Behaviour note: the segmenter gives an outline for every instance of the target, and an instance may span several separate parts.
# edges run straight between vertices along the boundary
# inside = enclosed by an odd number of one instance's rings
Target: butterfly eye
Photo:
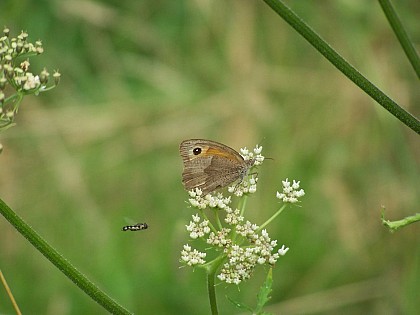
[[[193,154],[196,155],[200,154],[202,151],[202,149],[198,147],[197,147],[193,149]]]

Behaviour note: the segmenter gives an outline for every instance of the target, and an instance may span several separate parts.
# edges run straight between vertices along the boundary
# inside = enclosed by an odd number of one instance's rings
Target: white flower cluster
[[[247,240],[250,245],[242,247],[236,244],[224,247],[224,252],[227,256],[227,262],[224,264],[218,277],[221,281],[225,281],[227,283],[239,284],[240,282],[249,278],[257,264],[263,264],[267,263],[271,265],[275,264],[280,256],[283,256],[289,250],[284,245],[276,252],[274,252],[275,248],[277,245],[277,240],[271,240],[266,230],[262,230],[261,234],[257,234],[258,228],[257,224],[253,224],[249,221],[246,221],[245,224],[237,224],[235,227],[236,232]],[[238,218],[230,218],[231,222],[243,222],[243,217],[238,216]],[[233,217],[240,214],[236,211],[229,214]]]
[[[18,53],[33,53],[40,54],[44,52],[44,50],[42,46],[42,42],[39,40],[35,42],[35,45],[29,42],[27,42],[28,34],[22,31],[20,35],[15,38],[10,39],[8,36],[8,30],[7,28],[2,31],[5,33],[7,32],[7,35],[0,37],[0,53],[6,56],[10,56],[9,58],[11,59],[13,54]]]
[[[197,214],[192,216],[193,220],[187,225],[186,226],[187,231],[190,232],[190,236],[192,239],[196,239],[210,233],[210,227],[208,226],[209,222],[208,220],[203,220],[202,222],[200,216]]]
[[[240,213],[239,209],[232,210],[230,207],[225,205],[224,209],[226,213],[224,220],[231,228],[224,227],[215,232],[210,230],[208,220],[202,220],[198,214],[192,216],[192,220],[186,227],[192,239],[208,235],[206,240],[207,244],[222,249],[227,261],[223,265],[218,276],[220,280],[230,284],[238,284],[242,281],[248,279],[252,274],[255,267],[262,264],[275,264],[280,256],[284,255],[289,250],[283,245],[276,253],[277,240],[271,240],[266,230],[262,230],[259,234],[259,226],[248,221],[244,222],[244,218]],[[193,249],[188,245],[184,245],[184,249],[181,254],[181,260],[189,266],[193,266],[204,263],[205,254]],[[247,242],[243,245],[238,245],[245,242]]]
[[[224,281],[229,284],[233,283],[237,285],[243,280],[249,279],[256,264],[257,256],[254,247],[250,247],[244,248],[237,245],[233,245],[230,249],[228,256],[228,261],[223,266],[220,273],[217,277],[222,281]]]
[[[277,192],[276,197],[286,203],[294,203],[298,202],[298,198],[299,198],[305,195],[305,193],[303,189],[299,190],[300,186],[300,181],[297,181],[297,183],[294,179],[292,185],[287,179],[284,181],[282,181],[283,187],[283,193]]]
[[[190,266],[201,265],[205,263],[204,257],[205,258],[207,253],[203,253],[196,250],[197,249],[192,250],[191,245],[190,247],[188,244],[183,247],[184,248],[181,252],[181,260]]]
[[[254,165],[257,166],[261,165],[262,164],[264,160],[264,156],[262,155],[261,154],[262,150],[262,146],[260,146],[256,145],[256,146],[253,150],[253,152],[249,151],[246,147],[240,149],[240,152],[244,160],[250,160],[254,159]]]
[[[26,91],[38,88],[41,84],[40,80],[38,75],[34,76],[31,72],[23,72],[23,69],[22,72],[17,72],[17,74],[14,78],[16,85],[21,86]],[[22,69],[17,69],[20,70]]]
[[[255,174],[251,174],[251,176],[244,177],[240,182],[228,187],[228,191],[234,194],[239,197],[240,197],[247,193],[251,194],[256,192],[257,188],[257,184],[258,178]],[[253,160],[254,162],[253,166],[258,166],[262,164],[264,160],[264,156],[261,154],[262,150],[262,146],[255,145],[257,146],[252,150],[254,151],[249,151],[246,147],[240,149],[240,152],[245,161]]]
[[[226,213],[227,213],[225,218],[224,220],[227,224],[232,225],[236,225],[243,221],[244,219],[244,217],[240,215],[240,210],[238,209],[232,210],[230,207],[229,209],[225,209]]]
[[[258,178],[253,175],[252,176],[248,178],[244,178],[240,183],[228,187],[228,192],[232,193],[239,197],[243,196],[244,194],[249,193],[251,194],[256,192]]]
[[[231,197],[225,197],[220,193],[214,196],[210,194],[203,196],[201,189],[196,188],[196,189],[189,191],[190,198],[189,199],[190,204],[194,207],[202,210],[208,207],[214,208],[225,209],[231,202]]]
[[[228,247],[232,244],[232,240],[229,238],[229,234],[231,230],[232,229],[227,228],[223,228],[220,230],[216,232],[218,233],[211,232],[207,241],[208,244],[223,248]]]
[[[285,255],[289,248],[286,248],[284,244],[277,252],[273,253],[274,249],[278,241],[270,239],[266,230],[263,230],[260,236],[253,234],[253,238],[257,238],[255,242],[252,246],[242,247],[238,245],[234,245],[225,248],[225,252],[227,255],[227,262],[223,264],[220,274],[217,276],[220,280],[230,284],[231,283],[238,285],[242,281],[250,278],[254,269],[258,264],[261,265],[267,263],[271,265],[275,264],[280,256]]]
[[[20,55],[33,53],[38,54],[43,53],[42,42],[36,40],[35,45],[29,42],[27,42],[28,34],[22,31],[16,38],[9,38],[9,31],[6,27],[2,32],[7,35],[0,37],[0,55],[1,59],[0,66],[0,70],[4,71],[11,78],[12,78],[16,86],[26,91],[38,89],[41,85],[43,80],[44,86],[49,75],[45,68],[40,75],[45,79],[41,80],[39,76],[29,72],[29,67],[30,65],[29,60],[22,61],[19,66],[13,67],[14,59]]]
[[[247,238],[248,240],[253,241],[257,238],[256,234],[256,230],[258,230],[259,226],[250,222],[251,221],[247,221],[245,224],[236,226],[236,232],[240,235]]]

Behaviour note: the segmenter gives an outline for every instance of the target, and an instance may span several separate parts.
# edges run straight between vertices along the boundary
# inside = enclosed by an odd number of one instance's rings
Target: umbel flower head
[[[265,223],[260,226],[245,219],[244,214],[244,209],[239,209],[232,207],[232,196],[225,197],[221,192],[203,195],[200,189],[196,189],[189,192],[189,203],[191,207],[197,209],[198,213],[192,215],[192,219],[186,227],[192,241],[203,240],[207,249],[205,253],[191,247],[191,245],[185,245],[181,253],[181,263],[190,266],[205,267],[215,262],[221,262],[218,268],[217,279],[230,284],[239,284],[244,280],[249,279],[258,265],[274,265],[280,257],[285,255],[289,249],[284,244],[279,248],[276,240],[271,239],[267,230],[262,228],[283,210],[284,206],[271,218]],[[247,195],[255,193],[258,179],[255,175],[250,175],[242,180],[239,184],[229,187],[228,191],[241,198]],[[240,150],[245,159],[255,159],[255,166],[261,165],[265,158],[261,154],[262,148],[257,146],[252,153],[245,149]],[[214,224],[208,218],[205,210],[213,210]],[[208,262],[204,260],[213,252],[211,256],[219,255],[217,258]],[[294,181],[292,186],[294,191],[299,188],[299,183]],[[293,197],[298,198],[304,195],[303,189]],[[283,187],[287,186],[288,180],[283,183]]]
[[[42,46],[42,42],[39,40],[34,43],[28,42],[28,34],[23,31],[16,37],[10,37],[10,32],[8,28],[4,28],[2,37],[0,34],[0,132],[12,125],[22,99],[26,95],[33,94],[37,95],[53,88],[59,83],[60,74],[57,72],[53,73],[54,82],[48,85],[49,81],[49,72],[44,68],[39,74],[35,74],[30,71],[30,63],[29,58],[36,55],[42,54],[44,50]]]
[[[305,195],[305,193],[303,189],[299,189],[300,187],[300,181],[295,181],[294,179],[292,185],[287,179],[284,181],[282,181],[283,186],[283,190],[282,193],[278,192],[277,191],[276,197],[286,203],[297,203],[299,198]]]

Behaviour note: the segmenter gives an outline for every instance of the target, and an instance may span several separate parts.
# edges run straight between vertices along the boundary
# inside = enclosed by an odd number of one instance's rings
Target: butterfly
[[[181,142],[179,151],[183,161],[184,169],[182,175],[182,182],[186,190],[191,190],[197,188],[202,190],[203,195],[213,192],[217,189],[225,187],[238,180],[242,181],[249,169],[255,164],[255,159],[246,160],[235,150],[225,145],[212,140],[196,139],[189,139]]]

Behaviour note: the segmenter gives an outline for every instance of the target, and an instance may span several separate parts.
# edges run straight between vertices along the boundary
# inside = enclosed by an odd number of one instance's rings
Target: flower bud
[[[48,83],[49,78],[49,74],[47,70],[44,68],[41,72],[39,77],[40,79],[40,83],[44,85]]]
[[[4,90],[7,82],[7,79],[3,77],[1,77],[0,80],[0,90]]]
[[[58,85],[60,81],[61,74],[57,71],[55,71],[53,75],[54,81],[56,86],[57,85]]]

